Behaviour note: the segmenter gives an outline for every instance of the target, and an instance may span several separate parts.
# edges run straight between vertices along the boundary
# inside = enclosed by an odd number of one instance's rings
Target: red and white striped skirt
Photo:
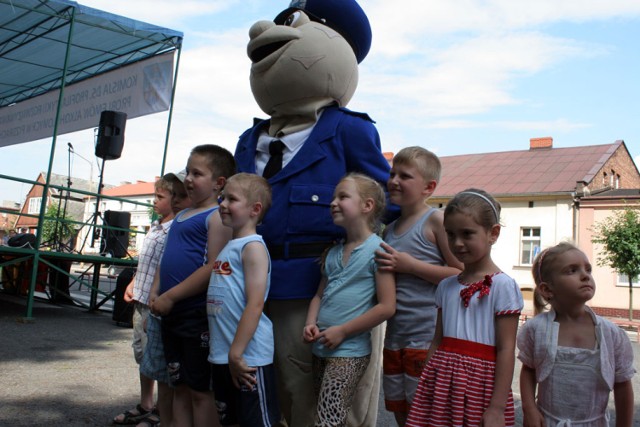
[[[471,427],[480,425],[482,416],[492,397],[495,375],[495,347],[470,341],[444,337],[439,347],[423,370],[409,413],[406,426],[411,427],[431,427],[458,426]],[[505,411],[505,426],[512,427],[515,421],[513,398],[510,390]]]

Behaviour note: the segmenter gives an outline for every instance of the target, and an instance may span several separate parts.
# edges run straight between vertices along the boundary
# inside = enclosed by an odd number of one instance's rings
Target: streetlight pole
[[[68,145],[72,153],[82,159],[88,162],[90,166],[89,192],[93,192],[93,162],[76,152],[75,151],[71,143],[69,142],[68,141]]]

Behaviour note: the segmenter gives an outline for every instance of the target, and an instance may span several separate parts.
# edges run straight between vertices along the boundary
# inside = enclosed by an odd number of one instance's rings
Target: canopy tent
[[[131,86],[109,77],[111,86],[103,79],[155,59],[153,71],[148,66],[140,71],[145,73],[144,88],[135,93],[135,97],[144,97],[148,105],[141,109],[135,109],[129,117],[169,110],[163,160],[160,171],[164,171],[175,90],[183,33],[87,7],[69,0],[0,0],[0,147],[37,139],[32,136],[44,131],[47,137],[52,137],[50,161],[43,193],[47,195],[56,143],[58,134],[97,126],[97,119],[91,117],[89,126],[81,120],[75,120],[73,125],[63,116],[64,108],[83,100],[91,104],[89,109],[76,108],[76,119],[101,109],[127,112],[128,105],[111,101],[98,102],[96,98],[112,87],[118,90],[129,90]],[[155,92],[151,93],[146,83],[161,79],[170,80],[161,85],[168,94],[166,101],[157,104]],[[34,261],[27,313],[27,317],[31,316],[33,296],[39,253],[37,249],[33,251]],[[158,58],[170,64],[169,73],[159,73]],[[34,123],[28,121],[41,114],[50,114],[52,118]],[[43,200],[38,222],[42,224],[47,203]],[[99,81],[92,90],[86,85]],[[13,179],[1,174],[0,179]],[[72,93],[65,98],[65,89]],[[83,88],[79,93],[75,88]]]
[[[63,79],[67,86],[113,69],[179,48],[183,37],[182,33],[80,5],[75,2],[66,0],[0,0],[0,104],[1,108],[61,87]]]
[[[91,90],[86,80],[107,75],[109,71],[117,70],[162,54],[170,54],[179,49],[182,41],[182,33],[148,24],[80,5],[69,0],[0,0],[0,147],[91,127],[97,125],[97,118],[85,123],[77,118],[61,121],[61,110],[73,104],[97,104],[103,91]],[[171,101],[167,99],[162,106],[139,111],[126,111],[127,105],[117,105],[113,108],[103,108],[126,112],[130,118],[167,109]],[[49,112],[49,126],[37,126],[38,132],[33,132],[36,119],[46,118]],[[64,99],[64,89],[81,82],[86,84],[74,86],[76,91]],[[170,81],[163,87],[169,90],[169,99],[172,85]],[[171,80],[172,62],[166,78]],[[42,96],[55,91],[58,96]]]

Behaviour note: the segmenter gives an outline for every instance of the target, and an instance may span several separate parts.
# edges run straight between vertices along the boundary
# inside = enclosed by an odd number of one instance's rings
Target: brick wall
[[[596,307],[595,307],[590,308],[597,314],[604,317],[620,317],[618,318],[628,319],[629,311],[627,307],[626,309],[622,308]],[[640,319],[640,310],[633,309],[633,319]]]
[[[606,188],[610,186],[610,177],[613,171],[616,175],[620,175],[619,188],[624,189],[636,189],[640,188],[640,176],[627,150],[621,145],[613,154],[609,160],[605,164],[597,173],[591,183],[589,183],[589,187],[592,191]],[[606,182],[603,182],[604,173],[606,173]]]

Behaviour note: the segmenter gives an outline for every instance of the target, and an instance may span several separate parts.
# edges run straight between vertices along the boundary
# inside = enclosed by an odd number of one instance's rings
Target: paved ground
[[[123,410],[134,406],[138,399],[137,367],[133,360],[130,345],[131,329],[116,326],[107,312],[90,313],[81,308],[58,306],[43,302],[36,302],[33,313],[34,322],[22,324],[19,320],[26,314],[26,299],[0,294],[0,427],[11,426],[109,426],[113,416]],[[634,388],[636,392],[636,419],[634,426],[640,427],[640,373],[634,379]],[[394,426],[393,418],[381,408],[377,426]],[[632,336],[636,358],[636,369],[640,372],[640,347]],[[516,373],[513,389],[518,390]]]

